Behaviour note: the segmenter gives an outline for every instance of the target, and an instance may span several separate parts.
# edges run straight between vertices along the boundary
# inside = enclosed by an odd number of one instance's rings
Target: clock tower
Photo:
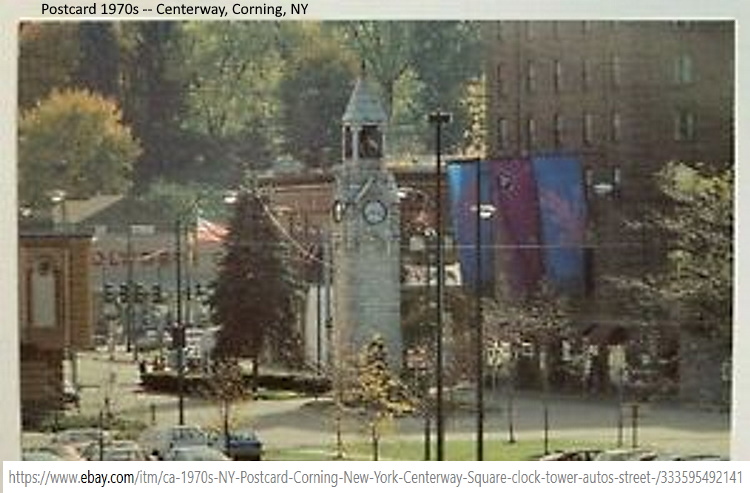
[[[400,321],[400,224],[397,187],[393,174],[385,169],[383,160],[387,116],[380,101],[376,88],[363,71],[354,88],[342,119],[342,164],[336,168],[334,200],[332,205],[333,225],[332,238],[334,341],[337,354],[341,357],[354,354],[378,335],[385,341],[392,369],[400,369],[402,354],[402,339]]]

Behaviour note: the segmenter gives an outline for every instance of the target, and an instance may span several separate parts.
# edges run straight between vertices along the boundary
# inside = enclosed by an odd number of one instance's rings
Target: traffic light
[[[114,287],[111,283],[107,283],[104,285],[103,298],[104,302],[110,304],[116,302],[117,297],[115,292]]]
[[[196,283],[194,287],[194,292],[196,300],[197,299],[201,299],[206,293],[205,289],[202,285],[201,283]]]
[[[161,286],[160,284],[154,284],[152,285],[151,296],[152,302],[157,304],[161,303],[165,300],[164,299]]]
[[[185,347],[185,328],[180,326],[174,323],[169,329],[172,341],[172,349],[180,349]]]
[[[135,286],[135,299],[136,303],[143,303],[147,300],[147,295],[145,287],[142,283],[137,283]]]
[[[130,299],[130,292],[128,283],[121,283],[119,286],[119,294],[118,298],[121,303],[127,303]]]

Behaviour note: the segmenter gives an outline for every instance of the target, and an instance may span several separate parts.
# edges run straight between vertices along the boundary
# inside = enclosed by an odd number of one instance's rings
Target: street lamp
[[[482,202],[481,161],[475,160],[475,184],[476,202],[473,208],[475,215],[475,226],[476,230],[475,241],[476,254],[475,258],[476,278],[476,335],[475,346],[476,368],[476,399],[477,403],[476,444],[476,459],[481,462],[484,458],[484,348],[483,344],[484,334],[482,306],[482,284],[481,280],[482,264],[482,221],[491,218],[495,212],[495,206]]]
[[[436,182],[436,204],[437,280],[436,299],[437,303],[436,316],[436,420],[437,446],[436,452],[438,461],[444,460],[444,438],[445,433],[444,426],[443,397],[443,319],[442,312],[444,284],[445,283],[444,270],[443,222],[442,215],[443,202],[442,197],[441,135],[442,126],[451,121],[451,114],[438,110],[429,114],[428,118],[429,122],[435,125],[436,137],[436,172],[435,176]]]
[[[182,254],[182,235],[187,229],[184,224],[186,218],[192,223],[198,206],[206,194],[200,194],[191,201],[189,205],[178,214],[174,222],[175,262],[175,280],[176,302],[175,332],[173,337],[177,337],[178,395],[178,424],[185,425],[184,408],[184,399],[185,363],[184,359],[185,347],[185,321],[183,317],[182,287],[183,281]],[[227,192],[222,200],[226,204],[235,204],[238,198],[237,192]]]

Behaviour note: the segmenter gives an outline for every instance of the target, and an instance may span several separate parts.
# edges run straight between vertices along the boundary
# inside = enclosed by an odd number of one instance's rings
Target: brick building
[[[582,311],[584,323],[601,330],[604,340],[614,332],[634,334],[637,327],[646,325],[640,314],[624,307],[603,281],[608,274],[638,276],[656,272],[664,266],[665,239],[624,226],[668,207],[658,195],[653,174],[669,161],[702,162],[716,167],[734,164],[735,27],[733,21],[502,21],[483,24],[486,49],[488,153],[491,158],[527,157],[549,153],[564,153],[578,156],[583,164],[588,207],[587,256],[589,291]],[[720,363],[693,364],[697,372],[717,380]],[[678,333],[669,321],[664,321],[664,331]],[[681,348],[702,346],[692,341]],[[682,366],[683,382],[690,369]],[[688,384],[683,394],[696,393]],[[680,358],[696,362],[693,356]],[[716,352],[697,350],[705,355]]]
[[[41,418],[46,412],[60,407],[64,401],[65,374],[64,361],[69,358],[74,373],[76,351],[91,348],[93,328],[92,298],[89,283],[92,236],[87,234],[51,232],[25,233],[20,234],[19,263],[19,301],[21,356],[21,390],[22,416],[27,421]]]

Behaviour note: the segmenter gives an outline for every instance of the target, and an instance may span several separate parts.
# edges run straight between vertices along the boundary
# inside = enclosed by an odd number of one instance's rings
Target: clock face
[[[379,200],[371,200],[364,204],[363,211],[363,216],[368,223],[373,225],[383,222],[387,216],[387,209],[384,203]]]

